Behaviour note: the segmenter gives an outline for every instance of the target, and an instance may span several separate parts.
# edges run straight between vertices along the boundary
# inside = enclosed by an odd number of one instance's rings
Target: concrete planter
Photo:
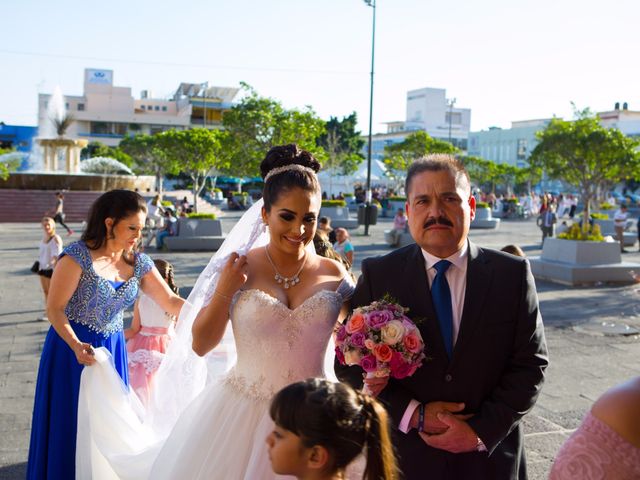
[[[356,218],[351,218],[348,206],[343,207],[339,206],[322,207],[320,211],[320,216],[325,216],[330,218],[332,227],[335,228],[357,229],[359,225]]]
[[[494,229],[498,227],[500,223],[500,219],[493,218],[491,209],[487,207],[477,208],[475,217],[470,226],[471,228],[484,229]]]
[[[221,220],[213,219],[178,218],[178,236],[165,237],[164,242],[169,250],[181,250],[212,251],[217,250],[222,244],[225,238],[222,228]]]
[[[571,285],[578,285],[609,282],[614,283],[633,283],[632,271],[640,269],[640,264],[626,262],[622,262],[619,244],[615,242],[597,242],[566,240],[554,238],[546,238],[543,247],[542,256],[530,258],[532,272],[536,278]]]

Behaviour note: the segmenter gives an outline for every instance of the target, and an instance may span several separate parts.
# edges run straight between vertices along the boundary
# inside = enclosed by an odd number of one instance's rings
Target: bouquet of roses
[[[408,310],[386,297],[367,306],[355,309],[345,323],[337,329],[335,338],[337,359],[344,365],[359,365],[366,373],[368,378],[389,376],[400,379],[413,375],[424,359],[424,343],[418,328],[405,314]]]

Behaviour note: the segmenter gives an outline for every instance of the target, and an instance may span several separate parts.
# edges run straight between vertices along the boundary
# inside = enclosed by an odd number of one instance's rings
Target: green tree
[[[276,100],[259,96],[255,90],[246,84],[241,84],[247,94],[239,103],[226,112],[223,118],[223,125],[227,134],[222,139],[225,156],[227,160],[224,172],[234,176],[258,176],[260,163],[270,148],[277,145],[295,143],[300,147],[311,152],[322,162],[326,157],[324,150],[317,145],[316,139],[325,132],[325,124],[309,106],[303,110],[287,110]]]
[[[112,158],[124,164],[128,167],[132,167],[134,162],[130,155],[123,151],[120,146],[116,147],[110,147],[98,141],[92,141],[81,152],[81,156],[83,159],[87,159],[95,157],[103,157]]]
[[[362,149],[366,142],[361,136],[361,132],[356,131],[357,119],[357,115],[355,111],[351,115],[343,117],[342,121],[335,117],[330,117],[330,119],[325,125],[326,132],[318,137],[317,144],[325,150],[326,154],[326,159],[323,166],[325,170],[332,171],[343,175],[347,175],[356,171],[358,167],[365,157],[362,153]]]
[[[163,191],[163,179],[168,174],[175,174],[179,173],[179,165],[177,161],[166,154],[161,144],[159,135],[141,135],[127,137],[121,141],[119,148],[125,153],[130,156],[133,162],[133,167],[136,172],[143,174],[154,175],[156,179],[156,189],[158,193],[162,195]]]
[[[589,218],[591,202],[597,198],[598,188],[608,182],[615,182],[638,177],[640,173],[640,156],[638,152],[640,144],[637,140],[627,137],[619,129],[607,129],[601,125],[597,116],[592,115],[589,109],[579,111],[575,110],[575,121],[566,121],[554,118],[545,129],[537,134],[540,143],[536,146],[529,160],[531,165],[543,169],[550,178],[563,180],[579,189],[584,206],[584,218]],[[588,227],[588,222],[582,222],[585,232]]]
[[[165,151],[166,155],[177,162],[180,171],[188,174],[192,181],[193,203],[196,214],[197,212],[197,198],[205,185],[207,177],[211,175],[212,170],[221,170],[229,167],[222,155],[222,138],[227,135],[223,131],[198,128],[187,130],[169,130],[158,134],[161,148]]]
[[[388,169],[391,176],[400,184],[404,179],[409,165],[415,160],[428,154],[435,153],[444,153],[455,154],[458,150],[451,143],[433,138],[423,131],[418,131],[409,135],[401,142],[394,144],[385,146],[384,151],[384,162]]]

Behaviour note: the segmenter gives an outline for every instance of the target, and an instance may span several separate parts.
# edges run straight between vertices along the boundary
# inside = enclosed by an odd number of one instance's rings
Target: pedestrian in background
[[[61,192],[57,192],[56,197],[57,197],[56,204],[53,214],[54,221],[58,223],[64,227],[67,231],[68,236],[74,233],[72,229],[67,226],[64,222],[65,218],[64,209],[64,194]]]
[[[60,236],[56,234],[56,227],[53,218],[49,217],[43,217],[41,224],[44,234],[39,246],[38,270],[37,273],[40,279],[41,287],[43,291],[46,306],[49,290],[50,282],[56,262],[63,249],[63,242]],[[48,321],[46,313],[39,320]]]

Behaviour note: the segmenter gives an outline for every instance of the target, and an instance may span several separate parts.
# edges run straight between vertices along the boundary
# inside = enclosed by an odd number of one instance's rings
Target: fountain
[[[71,174],[80,172],[80,151],[88,145],[88,141],[83,139],[71,139],[65,137],[65,133],[74,120],[73,116],[66,110],[64,98],[59,87],[56,87],[49,101],[47,108],[47,115],[50,122],[47,126],[54,125],[56,137],[51,139],[49,132],[43,132],[47,137],[36,139],[37,143],[44,148],[44,171],[58,172],[58,159],[63,157],[66,161],[66,172]]]
[[[65,108],[65,100],[60,88],[56,87],[47,104],[47,120],[42,127],[36,142],[42,152],[32,152],[29,156],[30,168],[24,171],[11,173],[6,180],[0,179],[0,189],[45,190],[105,191],[117,188],[144,191],[150,191],[156,182],[153,176],[136,176],[126,167],[113,169],[108,167],[110,159],[91,159],[80,162],[80,151],[88,145],[87,139],[68,138],[65,134],[74,121],[74,117]],[[92,165],[107,165],[102,169],[90,168],[90,164],[83,168],[83,164],[93,160]]]

